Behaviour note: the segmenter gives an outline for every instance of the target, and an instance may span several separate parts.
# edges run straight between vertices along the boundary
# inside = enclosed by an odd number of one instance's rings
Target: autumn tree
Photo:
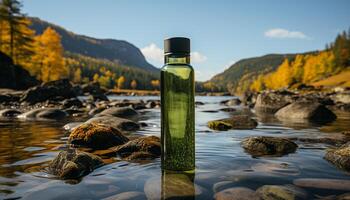
[[[78,83],[80,83],[82,79],[81,74],[81,69],[79,68],[77,68],[74,73],[73,78],[73,82]]]
[[[160,81],[158,80],[151,80],[151,84],[152,86],[155,90],[159,89],[160,83]]]
[[[132,89],[136,89],[137,85],[137,84],[136,80],[132,80],[130,84],[130,85]]]
[[[33,53],[32,45],[33,43],[34,31],[29,28],[30,22],[21,12],[21,3],[17,0],[2,0],[0,3],[0,50],[9,55],[13,59],[16,64],[27,64],[30,59],[30,57]]]
[[[50,27],[48,27],[43,33],[35,38],[35,54],[33,57],[33,65],[30,69],[39,79],[45,82],[59,79],[64,78],[68,76],[68,69],[66,65],[65,66],[65,61],[63,57],[63,48],[61,44],[61,38],[59,34],[55,30]]]
[[[118,89],[122,89],[124,85],[125,79],[125,77],[124,76],[120,76],[117,81],[117,87]]]

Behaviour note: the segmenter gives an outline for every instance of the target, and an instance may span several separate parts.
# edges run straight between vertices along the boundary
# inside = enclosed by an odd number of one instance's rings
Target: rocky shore
[[[73,85],[67,80],[59,80],[32,87],[25,91],[2,90],[0,97],[0,116],[5,119],[48,121],[65,120],[69,122],[63,127],[68,133],[68,148],[60,152],[56,158],[52,160],[44,170],[60,179],[72,180],[81,178],[106,164],[102,159],[109,158],[116,158],[126,161],[151,160],[160,157],[161,151],[160,137],[154,136],[144,136],[133,133],[149,125],[139,121],[146,109],[160,108],[160,100],[145,101],[141,100],[111,100],[106,96],[107,92],[94,83],[82,85]],[[300,123],[326,124],[336,120],[339,112],[350,112],[350,90],[335,90],[330,92],[310,91],[284,91],[267,91],[259,93],[248,93],[239,98],[234,98],[221,102],[220,111],[230,113],[230,118],[212,119],[207,123],[208,128],[213,130],[212,134],[229,130],[253,130],[258,126],[262,119],[273,118],[281,122]],[[329,148],[325,151],[324,159],[341,170],[350,172],[350,137],[348,131],[345,131],[340,138],[308,138],[266,136],[248,136],[241,141],[241,148],[248,154],[255,158],[264,157],[281,157],[296,153],[301,143],[322,143],[327,144]],[[265,185],[254,190],[244,187],[232,187],[219,190],[214,189],[216,199],[230,199],[234,196],[240,199],[309,199],[302,187],[307,187],[313,180],[296,179],[293,186],[287,185]],[[118,199],[128,195],[145,198],[145,195],[135,192],[118,194]],[[196,102],[197,107],[205,106],[204,102]],[[217,112],[220,110],[205,110],[203,112]],[[78,117],[85,120],[81,121],[74,120]],[[345,195],[344,198],[350,197]]]

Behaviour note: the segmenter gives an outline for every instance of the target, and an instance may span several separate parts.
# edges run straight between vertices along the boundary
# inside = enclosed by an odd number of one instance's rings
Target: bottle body
[[[164,169],[178,171],[184,171],[193,170],[195,166],[195,114],[194,110],[195,106],[194,101],[195,90],[194,79],[194,70],[189,64],[189,57],[174,56],[166,56],[166,63],[161,70],[161,131],[162,153],[162,168]]]

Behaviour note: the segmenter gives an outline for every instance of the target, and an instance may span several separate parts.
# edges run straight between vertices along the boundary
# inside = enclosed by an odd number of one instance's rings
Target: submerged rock
[[[335,179],[317,178],[298,178],[300,179],[295,179],[293,182],[293,184],[300,187],[311,188],[325,189],[332,190],[350,190],[350,180]]]
[[[277,155],[279,156],[295,152],[298,146],[295,143],[288,139],[275,137],[262,136],[259,136],[255,137],[251,137],[245,138],[242,142],[242,147],[249,153],[254,156],[273,155]]]
[[[0,113],[0,117],[16,117],[16,116],[21,114],[22,112],[16,109],[3,109],[5,110],[1,110]]]
[[[117,117],[109,116],[101,116],[99,117],[95,117],[90,119],[85,123],[97,123],[104,124],[111,127],[116,128],[123,131],[135,131],[140,129],[140,125],[137,123],[133,121],[126,119]]]
[[[304,102],[300,101],[302,102],[296,102],[288,105],[280,109],[279,111],[274,115],[280,119],[306,119],[311,121],[320,122],[327,122],[332,121],[336,119],[336,115],[331,111],[323,105],[318,103],[312,102]]]
[[[303,190],[294,186],[290,185],[283,186],[277,185],[264,185],[256,190],[256,195],[262,200],[291,200],[308,199],[307,197],[307,193]]]
[[[136,191],[130,191],[128,192],[123,192],[109,197],[102,199],[105,200],[138,200],[147,199],[144,193]]]
[[[257,197],[254,190],[248,188],[242,187],[232,187],[234,188],[229,188],[219,192],[215,194],[215,200],[259,200],[259,199],[258,195]]]
[[[76,145],[80,145],[88,147],[95,149],[106,149],[113,146],[121,145],[129,141],[129,139],[122,134],[119,130],[112,127],[101,124],[93,123],[85,123],[81,125],[73,129],[73,130],[69,136],[69,142]]]
[[[57,120],[62,119],[68,116],[68,115],[66,112],[59,109],[53,108],[40,108],[36,109],[29,111],[17,116],[18,118],[25,119],[46,119]]]
[[[324,158],[338,167],[345,170],[350,171],[350,143],[347,143],[340,147],[335,149],[328,149],[326,154]]]
[[[143,137],[132,140],[128,142],[123,145],[116,147],[115,152],[122,157],[128,159],[128,160],[139,159],[143,159],[159,157],[161,153],[161,149],[160,140],[158,137],[154,136],[145,136],[147,137]]]
[[[97,115],[95,116],[111,116],[123,118],[130,119],[136,119],[139,115],[139,113],[137,111],[130,107],[113,107],[104,110]]]
[[[102,159],[92,154],[85,152],[80,151],[73,149],[68,149],[67,151],[63,151],[59,153],[57,157],[49,164],[48,171],[53,174],[63,179],[75,179],[88,174],[98,167],[104,164],[103,163]]]
[[[219,130],[238,129],[255,129],[258,124],[255,120],[246,115],[236,115],[229,118],[211,121],[208,122],[208,127],[215,130]]]

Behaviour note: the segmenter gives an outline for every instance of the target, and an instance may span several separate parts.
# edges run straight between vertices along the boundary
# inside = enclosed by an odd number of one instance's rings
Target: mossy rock
[[[106,125],[95,123],[85,123],[75,128],[74,128],[69,137],[69,142],[72,144],[84,146],[94,149],[106,149],[110,147],[124,144],[129,141],[129,139],[123,135],[121,131],[112,127]]]
[[[208,122],[208,127],[214,130],[218,130],[223,131],[231,129],[254,129],[258,125],[257,121],[246,115],[235,115],[229,118],[211,121]]]
[[[233,127],[228,123],[222,121],[216,120],[214,121],[210,121],[208,122],[208,126],[209,128],[214,130],[225,131],[230,129]]]
[[[350,171],[350,143],[348,143],[336,149],[328,149],[326,153],[324,158],[328,161],[332,163],[338,167],[347,171]]]

